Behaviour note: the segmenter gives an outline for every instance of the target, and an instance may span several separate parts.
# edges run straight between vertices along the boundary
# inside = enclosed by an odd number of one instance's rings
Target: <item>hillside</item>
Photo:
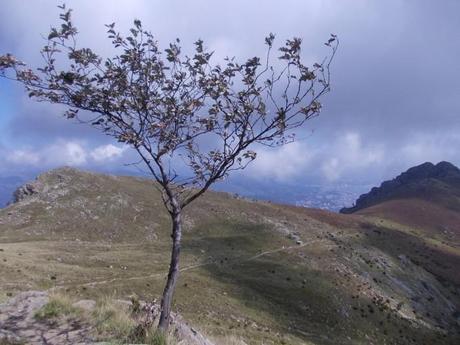
[[[361,215],[343,215],[320,210],[244,200],[225,193],[210,192],[186,210],[182,268],[174,309],[217,344],[230,335],[249,344],[376,344],[457,344],[460,339],[460,247],[443,232],[432,238],[416,228],[384,218]],[[67,168],[62,168],[43,174],[16,193],[17,202],[0,211],[0,298],[5,299],[22,291],[35,290],[61,291],[81,299],[108,295],[125,299],[134,294],[145,300],[152,300],[160,295],[167,269],[169,245],[169,220],[151,181],[137,178],[100,175]]]

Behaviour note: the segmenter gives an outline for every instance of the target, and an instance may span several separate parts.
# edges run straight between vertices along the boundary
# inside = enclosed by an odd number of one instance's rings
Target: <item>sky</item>
[[[233,55],[242,60],[265,53],[264,38],[270,31],[277,35],[277,42],[280,46],[284,39],[295,36],[303,39],[302,55],[308,62],[320,61],[329,52],[323,44],[332,32],[339,36],[340,46],[332,66],[332,90],[322,101],[322,114],[296,133],[298,141],[279,148],[257,148],[258,158],[237,178],[254,179],[281,184],[377,184],[400,173],[410,167],[428,161],[436,163],[444,159],[460,166],[460,20],[460,0],[431,1],[421,0],[307,0],[259,1],[173,0],[163,1],[73,0],[66,3],[73,10],[74,21],[79,30],[79,45],[91,47],[102,56],[112,53],[109,42],[105,37],[105,24],[115,22],[120,30],[126,30],[137,17],[152,31],[162,46],[179,37],[186,51],[196,39],[202,38],[217,60]],[[115,172],[130,170],[125,164],[137,161],[132,151],[94,130],[64,119],[61,107],[29,100],[21,87],[9,81],[0,79],[0,177],[68,165],[85,169]],[[3,0],[0,15],[0,54],[11,53],[32,66],[40,66],[39,50],[50,27],[58,22],[58,2],[47,0]]]

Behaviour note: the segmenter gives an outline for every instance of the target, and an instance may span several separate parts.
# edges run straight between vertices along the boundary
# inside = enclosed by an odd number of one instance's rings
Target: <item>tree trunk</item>
[[[170,265],[166,285],[164,289],[161,304],[161,313],[158,328],[162,331],[167,331],[169,325],[172,301],[179,273],[179,259],[181,248],[181,238],[182,234],[181,221],[181,209],[176,209],[171,213],[172,225],[172,248]]]

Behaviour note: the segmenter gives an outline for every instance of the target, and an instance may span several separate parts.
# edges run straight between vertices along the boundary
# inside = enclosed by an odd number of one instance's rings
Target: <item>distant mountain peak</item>
[[[460,176],[460,169],[451,163],[446,161],[441,161],[435,166],[438,173],[448,173],[459,174]]]
[[[435,165],[430,162],[426,162],[420,165],[410,168],[405,172],[396,177],[393,181],[396,180],[401,182],[405,182],[415,180],[429,178],[433,178],[446,177],[450,175],[456,175],[460,176],[460,170],[456,166],[449,162],[442,161]]]
[[[453,185],[460,189],[460,169],[451,163],[446,161],[442,161],[436,164],[430,162],[426,162],[417,166],[410,168],[392,180],[385,181],[378,187],[374,187],[367,193],[360,196],[353,207],[343,208],[339,211],[342,213],[353,213],[357,211],[380,203],[391,199],[395,199],[411,197],[419,197],[426,198],[438,193],[443,193],[440,190],[440,184],[445,185]]]

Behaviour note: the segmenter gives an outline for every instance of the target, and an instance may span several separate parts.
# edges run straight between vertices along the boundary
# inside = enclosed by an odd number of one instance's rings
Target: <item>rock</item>
[[[19,202],[29,197],[38,193],[38,189],[36,183],[27,183],[16,190],[13,195],[14,200],[12,201],[15,203]]]
[[[195,329],[186,324],[182,318],[178,315],[174,315],[172,318],[172,324],[174,331],[176,335],[180,340],[179,344],[202,345],[215,345],[211,341],[206,338],[199,332]]]

